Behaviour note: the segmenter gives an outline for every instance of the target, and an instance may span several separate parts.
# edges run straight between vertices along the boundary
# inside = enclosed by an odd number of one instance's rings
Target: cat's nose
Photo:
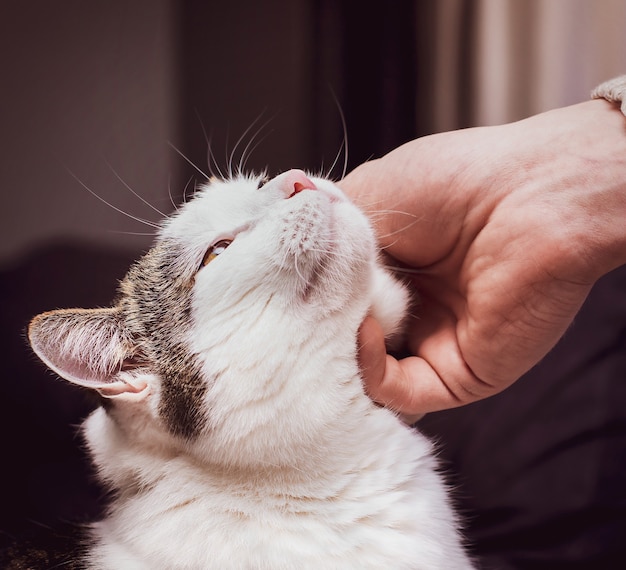
[[[292,169],[281,175],[281,188],[288,199],[294,196],[298,193],[304,190],[318,190],[314,183],[314,182],[310,180],[302,170]]]

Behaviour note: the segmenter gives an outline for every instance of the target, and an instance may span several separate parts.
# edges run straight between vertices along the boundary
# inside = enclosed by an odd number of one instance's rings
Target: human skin
[[[408,326],[407,347],[411,355],[398,361],[386,353],[382,332],[375,320],[368,316],[360,329],[359,356],[367,392],[374,400],[400,412],[406,417],[462,405],[493,395],[512,384],[552,348],[572,321],[593,284],[606,273],[626,262],[626,119],[615,105],[604,100],[593,100],[501,126],[470,129],[434,135],[409,142],[381,158],[359,166],[339,183],[343,190],[372,217],[380,244],[392,264],[408,269],[408,281],[420,298]]]

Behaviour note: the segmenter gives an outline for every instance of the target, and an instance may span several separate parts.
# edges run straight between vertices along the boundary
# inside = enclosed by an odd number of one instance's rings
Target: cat
[[[64,379],[99,393],[102,405],[86,419],[82,430],[100,479],[113,493],[107,515],[91,527],[91,544],[85,563],[86,568],[126,570],[183,569],[472,569],[429,441],[389,410],[376,405],[365,395],[357,361],[357,330],[368,312],[377,318],[389,338],[398,334],[406,318],[410,300],[407,290],[379,261],[373,229],[365,215],[330,181],[292,169],[271,179],[245,174],[210,181],[162,225],[154,247],[132,266],[120,285],[116,304],[107,308],[56,310],[36,316],[29,325],[29,343],[45,364]]]

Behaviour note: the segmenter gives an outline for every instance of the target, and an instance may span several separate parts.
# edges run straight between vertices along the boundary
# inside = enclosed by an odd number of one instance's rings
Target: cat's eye
[[[202,262],[202,267],[206,266],[218,256],[225,251],[228,246],[232,243],[232,240],[224,239],[226,240],[221,240],[212,245],[206,252]]]
[[[270,178],[267,176],[263,176],[258,182],[257,189],[259,189],[269,182]]]

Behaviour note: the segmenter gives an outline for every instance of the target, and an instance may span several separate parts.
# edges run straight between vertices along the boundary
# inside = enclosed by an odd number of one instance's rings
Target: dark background
[[[151,229],[105,205],[82,186],[134,216],[156,221],[162,216],[131,193],[128,186],[165,215],[203,178],[198,170],[210,171],[207,139],[219,168],[225,168],[232,150],[236,164],[249,141],[259,142],[247,160],[247,167],[275,173],[293,167],[328,170],[347,135],[349,169],[408,140],[437,130],[436,111],[443,95],[433,88],[437,74],[436,54],[441,2],[325,0],[202,2],[182,1],[91,2],[2,2],[0,20],[2,191],[0,294],[2,369],[0,411],[2,462],[0,529],[3,546],[38,536],[40,530],[93,519],[101,510],[101,492],[92,480],[76,427],[94,404],[86,394],[53,377],[31,354],[24,335],[29,318],[41,311],[62,307],[108,305],[127,266],[149,245]],[[599,283],[565,338],[544,361],[504,394],[462,409],[430,415],[421,424],[438,442],[444,467],[448,470],[471,548],[485,568],[617,568],[626,555],[626,275],[622,267]],[[477,75],[477,23],[482,2],[457,1],[458,47],[455,60],[454,128],[473,125]],[[343,154],[332,174],[338,179],[343,170]]]

